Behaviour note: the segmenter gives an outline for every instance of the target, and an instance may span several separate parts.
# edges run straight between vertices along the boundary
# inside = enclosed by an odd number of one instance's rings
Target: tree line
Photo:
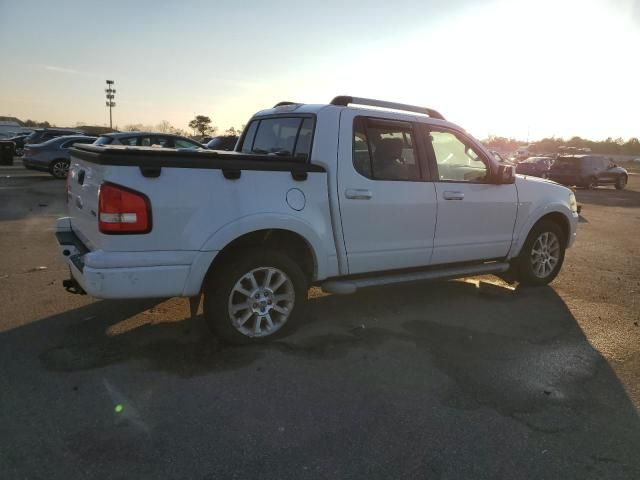
[[[640,140],[635,137],[625,140],[619,137],[615,138],[609,137],[602,141],[595,141],[575,136],[567,140],[559,137],[544,138],[540,140],[531,142],[525,142],[517,139],[495,136],[490,136],[482,142],[489,148],[502,152],[510,152],[515,151],[518,147],[529,145],[532,152],[537,153],[558,153],[561,147],[589,148],[593,153],[606,154],[640,155]]]
[[[189,136],[197,134],[202,137],[215,135],[220,129],[212,123],[210,116],[198,115],[189,122],[188,126],[191,131],[173,126],[168,120],[161,120],[158,124],[154,125],[138,123],[127,124],[123,126],[122,131],[145,131],[174,134],[184,136]],[[39,128],[49,128],[58,126],[47,121],[37,121],[29,119],[21,122],[24,127]],[[223,135],[232,135],[239,136],[244,128],[244,124],[239,128],[232,126],[223,131]],[[78,128],[85,126],[82,122],[76,122],[74,126]],[[115,130],[120,130],[116,124]]]

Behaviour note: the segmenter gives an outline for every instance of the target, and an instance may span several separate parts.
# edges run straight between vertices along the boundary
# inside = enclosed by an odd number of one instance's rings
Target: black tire
[[[585,188],[591,190],[595,189],[598,185],[597,183],[597,179],[594,177],[589,177],[586,181],[584,187]]]
[[[58,179],[66,179],[69,167],[69,160],[63,159],[57,159],[50,163],[49,171],[51,175]]]
[[[558,224],[550,220],[541,220],[531,230],[527,238],[519,256],[515,262],[514,269],[517,273],[517,279],[522,285],[537,286],[541,286],[546,285],[553,281],[558,274],[562,266],[565,257],[566,239],[562,230]],[[555,255],[557,258],[557,262],[549,272],[543,272],[542,276],[536,273],[534,264],[537,257],[533,252],[537,240],[545,233],[549,233],[554,235],[557,242],[558,249]]]
[[[307,278],[301,268],[288,256],[280,251],[263,249],[238,251],[222,263],[216,266],[216,271],[208,276],[204,290],[204,314],[206,322],[222,342],[237,345],[243,345],[259,343],[281,336],[291,329],[303,314],[307,303],[308,285]],[[280,273],[284,274],[289,281],[274,290],[265,291],[274,301],[266,305],[267,297],[263,297],[263,292],[255,295],[261,295],[259,301],[233,290],[238,282],[248,291],[258,291],[250,289],[245,276],[254,271],[260,290],[266,283],[266,273],[262,276],[262,267],[278,270],[275,278],[283,278]],[[242,310],[242,315],[251,314],[242,326],[236,327],[230,311],[232,302],[237,299],[239,305],[244,298],[247,304],[253,302],[252,307]],[[262,313],[257,312],[255,308],[270,309],[265,313],[277,328],[271,333],[261,334],[257,336],[241,332],[240,329],[256,330],[255,324],[262,325],[266,320]],[[293,303],[276,304],[275,298],[289,295],[292,289],[294,296]],[[290,313],[278,327],[278,319],[282,320],[285,315],[276,311],[275,307],[286,308]],[[283,294],[283,288],[289,289]],[[269,325],[264,325],[268,331]]]
[[[623,175],[619,176],[615,184],[615,188],[618,190],[622,190],[626,187],[627,181],[628,180],[626,175]]]

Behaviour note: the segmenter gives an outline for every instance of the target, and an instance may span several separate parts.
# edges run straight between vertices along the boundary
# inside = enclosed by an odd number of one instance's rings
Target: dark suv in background
[[[627,183],[628,177],[627,171],[623,168],[616,165],[613,160],[602,156],[594,155],[573,155],[569,156],[559,156],[552,165],[549,174],[549,179],[565,185],[574,185],[591,189],[599,185],[614,185],[616,189],[624,189]]]
[[[83,135],[86,133],[80,130],[69,129],[47,128],[40,128],[36,129],[26,137],[24,144],[38,144],[43,143],[54,138],[70,135]]]

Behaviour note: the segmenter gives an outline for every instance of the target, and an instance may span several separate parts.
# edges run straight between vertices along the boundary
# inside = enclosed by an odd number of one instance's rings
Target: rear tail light
[[[147,196],[141,193],[116,184],[108,183],[103,183],[100,188],[99,195],[99,231],[106,234],[142,234],[150,232],[152,227],[151,205]]]

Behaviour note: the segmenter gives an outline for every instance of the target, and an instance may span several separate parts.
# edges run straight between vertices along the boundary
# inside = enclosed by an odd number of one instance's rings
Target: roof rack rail
[[[433,109],[405,104],[385,101],[359,97],[345,96],[337,96],[331,101],[331,105],[342,106],[347,106],[350,104],[355,104],[407,111],[424,114],[436,119],[445,120],[442,114]]]
[[[282,106],[290,105],[294,105],[299,104],[296,102],[286,101],[282,101],[275,104],[273,108],[274,108]]]

